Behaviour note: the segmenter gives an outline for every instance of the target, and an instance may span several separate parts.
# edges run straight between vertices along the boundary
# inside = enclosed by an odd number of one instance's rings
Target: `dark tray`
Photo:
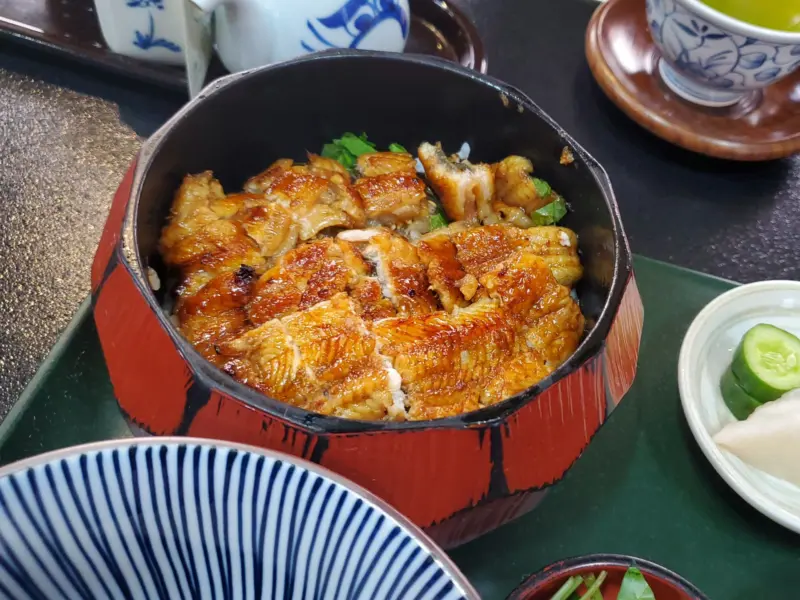
[[[184,68],[137,60],[111,52],[104,41],[94,9],[93,0],[0,0],[0,35],[14,40],[45,49],[89,65],[98,67],[115,73],[178,90],[187,90]],[[444,0],[410,0],[412,18],[406,52],[436,55],[457,62],[485,73],[488,65],[483,45],[477,30],[470,20],[459,8]],[[208,80],[218,77],[227,72],[216,57],[209,67]]]
[[[563,481],[552,489],[535,512],[450,553],[486,600],[503,599],[527,574],[561,558],[590,553],[632,554],[665,565],[691,580],[713,600],[753,600],[788,593],[800,585],[800,538],[767,520],[734,494],[720,479],[699,450],[688,429],[680,407],[676,377],[679,346],[690,321],[707,302],[731,287],[731,283],[638,257],[634,263],[646,314],[638,377],[631,391]],[[131,435],[115,403],[87,301],[81,309],[15,407],[0,426],[0,464],[69,445]]]

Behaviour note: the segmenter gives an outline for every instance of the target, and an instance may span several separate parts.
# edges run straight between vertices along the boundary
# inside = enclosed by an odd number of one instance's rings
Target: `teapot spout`
[[[211,13],[218,7],[226,2],[231,0],[188,0],[189,4],[193,5],[197,9],[204,13]]]

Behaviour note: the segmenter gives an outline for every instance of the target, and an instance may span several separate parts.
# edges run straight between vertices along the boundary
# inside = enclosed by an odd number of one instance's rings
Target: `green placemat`
[[[625,553],[651,559],[683,574],[714,600],[751,600],[800,597],[800,537],[773,524],[736,496],[713,471],[694,442],[681,411],[676,378],[678,351],[684,334],[694,316],[710,300],[731,287],[731,283],[639,257],[634,264],[645,307],[645,329],[637,379],[631,391],[563,482],[553,488],[535,512],[450,553],[486,600],[503,599],[524,576],[557,559],[588,553]],[[90,441],[131,435],[112,398],[112,391],[87,303],[80,311],[6,420],[0,426],[0,464],[49,450]]]

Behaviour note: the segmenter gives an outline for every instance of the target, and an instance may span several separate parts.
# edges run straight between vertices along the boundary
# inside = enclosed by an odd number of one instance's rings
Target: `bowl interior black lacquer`
[[[465,140],[472,148],[471,160],[491,162],[515,153],[531,158],[536,172],[568,200],[571,210],[562,223],[578,232],[586,275],[578,290],[584,312],[593,325],[577,352],[548,379],[502,403],[460,416],[429,422],[392,423],[351,421],[318,415],[264,397],[212,367],[178,334],[162,313],[160,317],[189,361],[219,387],[257,407],[310,428],[328,432],[351,432],[390,428],[455,427],[501,419],[599,351],[610,328],[630,271],[630,257],[608,178],[599,165],[529,99],[511,87],[448,62],[430,58],[391,54],[333,51],[236,75],[205,91],[156,135],[134,192],[134,223],[138,260],[160,271],[157,243],[175,192],[185,174],[212,169],[228,192],[240,191],[245,180],[282,156],[303,160],[307,151],[319,152],[325,143],[347,131],[364,132],[381,148],[395,141],[413,150],[422,141],[441,142],[447,152],[456,152]],[[558,163],[563,147],[571,147],[576,161],[568,167]],[[148,289],[146,295],[157,309],[159,302]]]

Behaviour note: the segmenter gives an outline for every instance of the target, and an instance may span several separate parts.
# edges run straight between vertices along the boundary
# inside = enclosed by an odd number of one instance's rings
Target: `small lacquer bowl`
[[[750,97],[757,101],[761,89],[778,81],[800,67],[800,33],[773,30],[748,24],[719,12],[698,0],[646,0],[647,18],[652,37],[661,53],[658,70],[664,82],[674,93],[687,100],[703,106],[716,107],[730,106]]]
[[[569,577],[577,575],[599,574],[602,570],[607,572],[606,584],[603,589],[603,598],[615,598],[628,568],[635,567],[641,571],[658,600],[708,600],[695,586],[682,577],[666,568],[646,560],[629,556],[609,554],[597,554],[567,559],[551,564],[527,579],[508,596],[507,600],[550,600]]]

